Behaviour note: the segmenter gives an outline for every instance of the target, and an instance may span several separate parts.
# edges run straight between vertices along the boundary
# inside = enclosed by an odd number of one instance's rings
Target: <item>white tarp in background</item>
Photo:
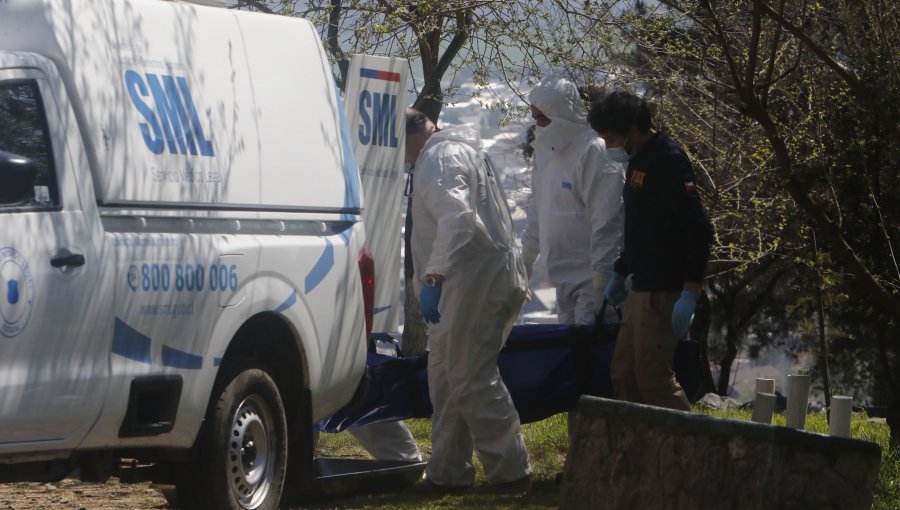
[[[379,57],[364,55],[352,55],[350,62],[344,100],[347,119],[362,180],[365,208],[363,212],[368,247],[375,259],[375,310],[373,332],[397,332],[400,308],[401,242],[401,207],[404,181],[405,111],[406,86],[408,77],[408,65],[405,59]]]

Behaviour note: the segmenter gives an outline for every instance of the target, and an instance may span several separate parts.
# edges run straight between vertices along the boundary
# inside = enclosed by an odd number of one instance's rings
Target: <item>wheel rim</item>
[[[228,473],[231,490],[241,507],[250,510],[259,507],[265,500],[274,483],[277,440],[275,436],[275,427],[269,407],[259,395],[251,395],[242,401],[233,418],[230,430],[230,445],[228,457]]]

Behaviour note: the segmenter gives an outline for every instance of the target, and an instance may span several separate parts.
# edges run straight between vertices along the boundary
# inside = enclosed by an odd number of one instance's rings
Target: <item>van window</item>
[[[29,158],[35,162],[37,171],[33,192],[25,206],[27,208],[41,208],[58,206],[58,193],[46,117],[37,82],[33,80],[0,81],[0,150]],[[23,204],[18,204],[14,209],[21,210]],[[0,212],[10,208],[0,206]]]

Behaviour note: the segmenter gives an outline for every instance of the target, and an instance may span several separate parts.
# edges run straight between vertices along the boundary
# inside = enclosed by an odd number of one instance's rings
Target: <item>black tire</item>
[[[179,508],[191,510],[207,509],[224,510],[276,510],[278,506],[285,480],[287,460],[287,428],[284,408],[278,388],[266,371],[247,359],[224,368],[213,395],[214,400],[207,413],[206,421],[197,440],[197,456],[195,461],[181,467],[176,486]]]

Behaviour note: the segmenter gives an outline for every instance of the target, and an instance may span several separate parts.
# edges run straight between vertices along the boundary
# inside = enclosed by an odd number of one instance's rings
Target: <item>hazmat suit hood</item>
[[[481,139],[479,131],[472,125],[465,124],[463,125],[448,127],[435,132],[426,142],[421,151],[423,153],[436,144],[446,141],[450,141],[462,143],[471,147],[478,155],[483,156],[483,143]]]
[[[422,286],[425,274],[443,274],[451,285],[453,273],[466,273],[483,264],[498,265],[496,274],[508,273],[509,277],[499,292],[520,291],[523,297],[527,284],[524,279],[524,268],[519,257],[507,202],[500,183],[486,162],[482,141],[477,129],[469,124],[445,128],[432,134],[424,145],[418,157],[414,172],[413,223],[419,227],[413,230],[412,253],[417,272],[417,285]]]
[[[535,141],[531,144],[537,150],[547,149],[555,152],[565,149],[571,141],[587,129],[591,129],[587,121],[587,110],[575,84],[566,78],[558,77],[549,77],[540,82],[529,94],[529,102],[553,121],[546,127],[535,127]]]
[[[532,265],[539,252],[549,280],[557,289],[561,320],[583,324],[591,323],[602,299],[602,293],[622,246],[622,236],[624,220],[622,194],[625,178],[624,168],[609,158],[603,141],[586,121],[586,107],[574,83],[564,78],[550,77],[538,84],[529,96],[530,103],[552,121],[547,127],[536,129],[536,139],[533,143],[532,197],[529,205],[527,225],[522,235],[524,258]]]

